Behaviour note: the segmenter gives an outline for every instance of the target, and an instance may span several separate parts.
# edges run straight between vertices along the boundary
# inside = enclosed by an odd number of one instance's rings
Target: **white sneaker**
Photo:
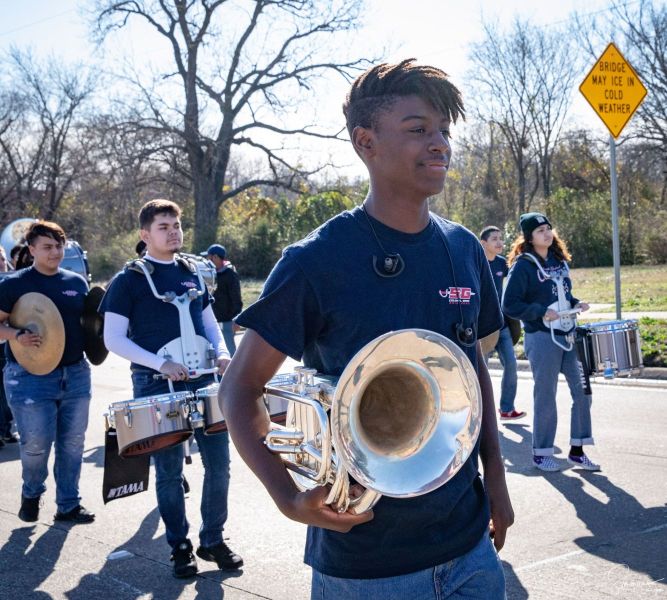
[[[569,464],[584,470],[593,471],[600,471],[602,467],[598,464],[594,463],[584,454],[580,456],[569,455],[567,460]]]
[[[557,463],[552,456],[539,456],[535,455],[533,458],[533,465],[537,468],[543,471],[549,472],[553,472],[560,471],[560,467]]]

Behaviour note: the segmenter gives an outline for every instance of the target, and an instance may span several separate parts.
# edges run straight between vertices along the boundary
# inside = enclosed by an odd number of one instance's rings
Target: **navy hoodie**
[[[551,331],[544,324],[542,320],[549,306],[558,300],[557,289],[555,281],[551,279],[546,279],[537,266],[531,259],[521,255],[514,263],[510,269],[502,303],[502,311],[511,317],[523,321],[526,333],[533,333],[539,331]],[[557,276],[566,273],[566,263],[559,261],[550,250],[546,262],[537,255],[537,259],[546,273],[551,276]],[[569,277],[565,277],[564,282],[565,296],[570,303],[570,307],[573,307],[580,301],[571,294],[572,283]],[[560,334],[566,333],[556,328],[555,333]]]

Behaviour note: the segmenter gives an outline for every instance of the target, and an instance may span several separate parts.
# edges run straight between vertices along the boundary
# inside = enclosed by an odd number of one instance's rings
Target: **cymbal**
[[[105,293],[105,289],[99,286],[95,286],[89,290],[84,300],[84,307],[81,319],[84,335],[84,350],[89,361],[94,365],[100,365],[107,357],[108,351],[104,344],[103,334],[104,324],[104,318],[98,311],[100,304]]]
[[[499,330],[498,330],[480,339],[481,348],[483,355],[486,355],[494,350],[499,338]]]
[[[62,318],[56,306],[51,299],[43,294],[35,292],[31,292],[21,296],[15,304],[9,317],[9,324],[15,328],[25,328],[41,336],[42,342],[39,347],[25,347],[17,340],[9,340],[11,350],[17,362],[29,372],[35,375],[44,375],[54,370],[63,356],[65,344],[65,330]]]

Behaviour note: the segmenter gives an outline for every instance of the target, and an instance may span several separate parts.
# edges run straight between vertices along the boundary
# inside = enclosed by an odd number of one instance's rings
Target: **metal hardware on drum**
[[[280,455],[299,489],[304,490],[323,485],[332,485],[325,502],[340,512],[362,513],[372,508],[382,495],[404,498],[425,494],[443,485],[457,473],[472,451],[481,427],[481,394],[475,370],[464,352],[454,343],[438,333],[417,329],[407,329],[382,335],[364,346],[350,361],[338,379],[317,374],[315,370],[299,366],[292,375],[273,378],[265,387],[265,399],[288,401],[285,427],[272,422],[272,430],[264,437],[268,450]],[[350,476],[366,489],[360,494],[351,489]]]
[[[595,323],[589,323],[577,328],[577,333],[582,351],[584,368],[590,376],[602,376],[608,380],[616,376],[628,376],[639,373],[644,368],[638,322],[634,320],[620,320]]]

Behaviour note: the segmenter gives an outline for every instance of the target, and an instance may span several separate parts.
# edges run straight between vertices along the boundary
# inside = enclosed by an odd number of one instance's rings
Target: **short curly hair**
[[[460,116],[465,121],[465,112],[460,91],[448,78],[446,73],[435,67],[415,64],[415,58],[410,58],[395,64],[382,63],[366,71],[354,81],[343,105],[343,112],[346,118],[346,124],[350,138],[355,127],[373,128],[377,122],[378,116],[381,112],[389,109],[398,98],[413,95],[417,96],[428,102],[454,124]]]

